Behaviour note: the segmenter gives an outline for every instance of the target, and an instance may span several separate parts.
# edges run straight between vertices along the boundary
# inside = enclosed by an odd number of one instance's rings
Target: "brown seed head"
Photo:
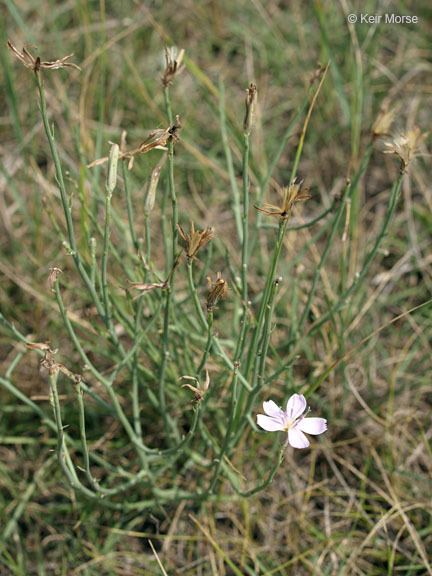
[[[166,146],[168,141],[179,142],[180,140],[178,133],[182,127],[179,115],[176,115],[176,120],[173,125],[165,129],[159,129],[152,131],[149,135],[137,148],[130,151],[125,151],[125,139],[122,134],[122,141],[119,155],[119,159],[129,159],[128,168],[130,170],[132,169],[134,161],[136,155],[143,154],[155,149],[163,150],[167,150]],[[87,166],[89,168],[101,165],[108,161],[109,157],[104,157],[94,161]]]
[[[49,268],[50,273],[48,277],[48,281],[49,287],[51,291],[54,291],[54,285],[58,278],[59,274],[63,273],[61,269],[56,267],[52,268]]]
[[[181,237],[184,241],[186,245],[186,252],[187,258],[191,260],[195,258],[198,251],[210,241],[215,235],[212,228],[208,227],[204,230],[199,230],[195,231],[194,225],[192,220],[190,220],[190,233],[186,234],[180,224],[176,224]]]
[[[264,203],[262,207],[253,206],[259,211],[269,216],[275,217],[281,220],[285,220],[289,218],[293,207],[296,202],[306,200],[311,198],[308,188],[301,188],[303,181],[298,183],[294,180],[291,185],[283,190],[284,195],[281,207],[272,204]]]
[[[206,370],[206,379],[202,387],[199,380],[195,377],[185,375],[180,377],[178,381],[185,380],[190,380],[196,383],[196,386],[191,385],[193,384],[186,383],[181,386],[183,388],[187,387],[194,392],[193,402],[197,404],[199,403],[208,389],[210,384],[210,379],[208,370]]]
[[[53,69],[59,69],[67,67],[71,67],[81,71],[79,66],[73,63],[67,61],[75,55],[73,53],[60,59],[53,61],[48,61],[42,62],[40,58],[32,55],[27,48],[38,49],[34,46],[28,45],[23,47],[23,53],[19,52],[17,48],[8,40],[7,45],[9,49],[22,63],[27,68],[31,68],[37,75],[41,68]]]
[[[400,169],[401,173],[405,173],[408,165],[416,154],[415,154],[418,147],[425,139],[428,135],[428,133],[421,134],[419,127],[415,127],[406,134],[401,134],[390,142],[386,142],[385,145],[390,148],[384,152],[386,153],[396,155],[400,161]]]
[[[246,97],[245,104],[246,110],[244,122],[244,129],[245,133],[250,134],[255,124],[256,109],[257,99],[257,88],[255,84],[251,83],[249,87],[246,91]]]
[[[212,312],[215,308],[220,298],[225,299],[227,294],[228,286],[228,282],[221,278],[221,274],[222,273],[218,272],[216,281],[213,283],[210,277],[207,277],[207,281],[210,289],[206,297],[207,307],[208,312]]]
[[[166,47],[165,50],[166,67],[162,79],[163,86],[166,87],[173,82],[174,78],[178,75],[183,71],[185,67],[182,63],[183,58],[184,54],[184,50],[182,48],[177,54],[177,49],[173,47],[171,48]]]

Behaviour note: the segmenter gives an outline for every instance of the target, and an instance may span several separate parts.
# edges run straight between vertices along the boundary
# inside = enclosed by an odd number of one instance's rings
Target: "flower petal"
[[[287,402],[286,413],[289,420],[295,420],[305,411],[306,407],[306,400],[303,395],[293,394]]]
[[[267,431],[279,431],[284,429],[284,423],[280,419],[267,416],[258,413],[257,418],[257,424],[262,428]]]
[[[271,400],[267,402],[263,402],[263,409],[266,414],[271,417],[275,418],[279,418],[283,419],[285,414],[284,411],[273,401]]]
[[[288,439],[289,443],[292,447],[300,449],[307,448],[310,444],[307,438],[302,431],[295,427],[289,429],[288,434]]]
[[[321,434],[327,430],[327,423],[326,419],[310,417],[311,418],[305,418],[298,422],[297,427],[304,432],[308,434],[317,435]]]

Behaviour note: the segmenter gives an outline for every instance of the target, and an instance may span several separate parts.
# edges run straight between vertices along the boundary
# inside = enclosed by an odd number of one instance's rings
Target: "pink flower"
[[[307,407],[306,400],[303,395],[293,394],[287,403],[286,411],[284,411],[271,400],[263,403],[263,410],[267,415],[257,414],[257,422],[260,427],[267,431],[288,431],[288,442],[292,447],[300,449],[307,448],[310,443],[304,433],[315,435],[321,434],[327,430],[327,423],[326,419],[312,417],[306,418],[311,409],[305,411]]]

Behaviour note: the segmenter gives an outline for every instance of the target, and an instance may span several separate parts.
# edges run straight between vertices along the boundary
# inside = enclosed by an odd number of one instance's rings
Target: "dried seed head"
[[[208,389],[210,384],[210,379],[209,374],[207,369],[206,372],[206,378],[203,386],[201,386],[199,380],[195,377],[185,375],[180,377],[178,381],[185,380],[190,380],[196,383],[196,386],[191,385],[193,384],[186,383],[181,386],[183,388],[187,387],[194,392],[193,402],[197,404],[201,401],[205,393]]]
[[[191,260],[195,258],[198,251],[205,245],[216,235],[212,233],[212,228],[208,227],[204,230],[199,230],[195,231],[194,225],[192,220],[190,220],[190,233],[186,234],[180,224],[176,224],[181,237],[184,241],[186,245],[186,252],[187,258]]]
[[[142,291],[138,295],[133,298],[133,302],[145,294],[156,289],[162,289],[166,288],[166,282],[161,282],[147,283],[133,282],[127,280],[128,284],[133,288]]]
[[[60,371],[76,383],[82,382],[82,376],[73,373],[62,364],[55,361],[54,356],[58,351],[58,349],[52,350],[48,344],[49,343],[26,343],[26,347],[30,349],[44,350],[44,356],[40,362],[40,366],[48,370],[51,376],[56,374]]]
[[[53,268],[49,268],[50,273],[48,277],[48,281],[49,287],[51,291],[54,291],[54,285],[56,282],[58,278],[59,274],[63,273],[62,272],[61,268],[54,267]]]
[[[293,207],[296,202],[306,200],[311,198],[308,188],[302,188],[303,181],[297,183],[295,179],[288,188],[287,186],[283,191],[284,195],[282,204],[280,207],[272,204],[264,203],[262,207],[253,206],[259,211],[269,216],[275,217],[281,220],[285,220],[289,219]]]
[[[184,50],[177,51],[176,47],[169,48],[165,47],[165,54],[166,66],[162,80],[163,86],[166,87],[173,82],[174,78],[178,75],[183,71],[185,67],[182,63],[183,58],[184,54]]]
[[[218,302],[220,298],[225,299],[227,293],[228,287],[228,283],[221,277],[221,273],[218,271],[216,280],[214,284],[209,276],[207,280],[210,289],[208,293],[206,298],[207,306],[207,311],[211,312],[215,309]]]
[[[254,126],[255,122],[255,118],[257,99],[257,88],[255,84],[251,83],[249,87],[246,91],[247,95],[246,96],[245,104],[246,110],[244,122],[244,133],[250,134]]]
[[[176,115],[176,120],[174,124],[166,129],[158,129],[151,132],[145,141],[140,144],[138,148],[128,151],[125,150],[125,139],[122,135],[122,148],[119,154],[119,158],[124,159],[129,159],[128,170],[132,169],[135,157],[138,154],[144,154],[154,149],[167,150],[166,144],[169,140],[176,142],[180,141],[178,134],[182,127],[179,115]],[[109,157],[104,157],[94,161],[87,166],[89,168],[103,164],[109,160]]]
[[[391,149],[385,151],[385,153],[396,155],[400,161],[400,169],[401,173],[405,173],[408,165],[413,158],[418,147],[425,139],[428,135],[428,133],[421,134],[419,127],[415,127],[406,134],[401,134],[393,139],[392,142],[386,142],[385,145]]]
[[[71,67],[81,71],[81,69],[78,65],[68,62],[69,59],[73,57],[73,53],[60,59],[53,61],[48,61],[42,62],[40,57],[35,57],[27,50],[30,48],[37,50],[35,46],[28,45],[23,47],[23,53],[19,52],[15,46],[8,40],[7,45],[9,49],[22,63],[25,67],[30,68],[37,74],[38,74],[41,68],[54,69],[58,69],[67,67]]]

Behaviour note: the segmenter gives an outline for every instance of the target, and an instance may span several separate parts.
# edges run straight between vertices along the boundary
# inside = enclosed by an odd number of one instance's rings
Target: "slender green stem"
[[[171,275],[171,283],[165,293],[165,305],[163,329],[161,358],[158,383],[158,391],[159,407],[163,421],[165,433],[168,439],[171,430],[178,438],[178,431],[168,417],[166,409],[165,386],[165,382],[166,368],[169,355],[169,328],[171,304],[173,295],[171,287],[174,281],[175,271]],[[168,184],[171,198],[172,210],[172,266],[176,262],[176,258],[178,249],[178,208],[174,178],[174,143],[172,139],[169,139],[168,146]],[[164,87],[164,96],[166,112],[170,126],[172,125],[173,121],[168,87]]]
[[[201,307],[197,291],[193,280],[192,267],[192,261],[188,267],[188,279],[189,287],[197,314],[204,329],[208,332],[208,323]],[[213,334],[212,342],[218,354],[223,360],[226,365],[230,370],[234,371],[234,363],[229,358],[223,349],[216,335]],[[250,392],[251,388],[245,377],[239,372],[238,377],[241,383],[246,390]]]
[[[256,355],[256,351],[260,334],[261,334],[262,326],[269,299],[272,284],[275,274],[281,251],[288,223],[288,219],[280,221],[277,240],[273,253],[272,262],[267,274],[266,281],[260,306],[257,318],[256,326],[254,330],[247,359],[246,372],[246,379],[249,375]]]
[[[146,254],[147,264],[150,268],[151,264],[151,238],[150,219],[149,215],[145,215],[145,236]],[[147,276],[147,272],[146,270],[146,274]]]
[[[225,456],[229,449],[231,440],[231,436],[233,428],[237,406],[237,399],[238,395],[237,391],[238,379],[238,365],[235,365],[232,380],[230,394],[231,402],[229,419],[223,444],[217,459],[215,459],[215,467],[212,479],[208,491],[209,494],[213,493],[219,476],[221,464]]]
[[[189,259],[187,264],[188,268],[188,279],[189,287],[193,300],[196,312],[202,326],[206,330],[208,330],[208,325],[207,320],[201,306],[198,295],[193,278],[193,260]]]
[[[66,312],[59,288],[58,281],[53,284],[60,312],[66,328],[83,362],[86,364],[87,368],[99,382],[103,385],[107,392],[111,402],[112,406],[131,441],[137,448],[138,454],[145,466],[143,452],[154,452],[144,445],[136,435],[129,421],[122,408],[115,392],[113,389],[112,382],[108,380],[101,374],[97,370],[89,359],[82,347],[71,324]]]
[[[45,131],[47,137],[55,167],[56,175],[56,180],[60,194],[66,221],[70,250],[77,269],[89,292],[100,317],[106,321],[102,305],[93,285],[83,266],[77,249],[71,211],[64,182],[62,169],[53,133],[49,124],[47,110],[45,95],[42,79],[40,73],[35,74],[40,97],[40,104],[41,114]]]
[[[138,363],[138,347],[136,347],[133,357],[132,374],[132,408],[134,425],[134,429],[137,437],[142,441],[142,430],[140,414],[140,403],[139,399],[140,397]],[[142,299],[138,303],[135,318],[135,331],[134,340],[137,341],[139,337],[139,328],[141,323],[142,309]]]
[[[270,341],[272,330],[272,318],[275,301],[280,279],[278,278],[273,281],[270,294],[266,308],[263,330],[263,335],[260,344],[257,349],[252,384],[252,390],[247,396],[245,407],[242,414],[239,411],[236,417],[237,428],[233,444],[237,444],[248,421],[250,413],[254,406],[256,396],[259,394],[264,384],[264,375],[266,362]],[[242,410],[242,404],[239,403],[239,410]],[[242,394],[239,399],[243,402]]]
[[[212,328],[213,324],[213,312],[209,310],[208,315],[208,329],[207,327],[208,334],[206,347],[204,352],[203,357],[198,368],[197,373],[198,378],[200,377],[201,373],[205,366],[212,346],[213,340]]]
[[[241,271],[242,285],[242,296],[244,304],[244,315],[247,314],[248,292],[247,273],[248,251],[248,224],[249,202],[249,179],[248,175],[249,155],[249,134],[244,132],[244,144],[242,170],[243,174],[243,207],[242,222],[243,230],[241,243],[242,247],[242,267]]]
[[[105,217],[104,240],[101,271],[102,285],[102,291],[105,315],[105,322],[110,331],[114,332],[112,321],[111,310],[108,291],[107,270],[107,265],[109,253],[109,248],[111,209],[111,202],[112,194],[108,189],[106,194]]]
[[[247,491],[242,491],[237,488],[235,484],[231,483],[233,488],[237,494],[243,497],[249,497],[265,489],[272,483],[273,479],[283,460],[284,455],[284,451],[288,443],[287,441],[281,448],[277,459],[266,480],[259,484],[254,488]]]
[[[134,223],[133,210],[132,197],[128,181],[128,172],[125,159],[122,162],[122,174],[123,178],[126,197],[129,228],[131,239],[135,250],[138,251],[139,245],[137,237],[135,231]]]
[[[267,306],[263,330],[262,342],[258,348],[257,355],[260,363],[256,362],[256,366],[258,366],[257,377],[254,377],[252,384],[253,390],[252,395],[255,391],[255,389],[260,390],[264,382],[264,377],[265,367],[270,341],[271,334],[273,330],[272,323],[273,311],[278,288],[281,278],[276,278],[273,282],[272,288]]]
[[[243,239],[243,235],[240,200],[240,194],[235,175],[234,166],[231,151],[228,140],[228,135],[225,108],[225,93],[222,78],[219,78],[219,110],[221,133],[222,142],[225,154],[231,188],[232,194],[234,216],[238,238],[242,243]]]
[[[336,304],[316,322],[313,325],[308,333],[310,334],[318,329],[334,315],[341,310],[351,296],[364,280],[367,272],[378,251],[379,248],[386,234],[394,212],[399,197],[403,174],[400,174],[393,186],[390,194],[388,207],[381,231],[377,238],[373,247],[366,259],[359,273],[356,274],[352,283],[345,293],[341,296]]]
[[[162,343],[161,357],[158,381],[158,392],[159,410],[163,421],[165,434],[167,438],[170,436],[170,426],[166,407],[165,384],[166,369],[169,356],[169,323],[171,300],[171,290],[169,287],[165,292],[165,304],[163,328]]]
[[[327,256],[332,245],[334,237],[338,227],[342,214],[343,213],[350,189],[350,184],[347,184],[338,209],[335,215],[333,223],[322,255],[319,263],[315,270],[311,288],[310,288],[307,301],[305,306],[297,328],[297,333],[301,332],[303,326],[309,313],[315,293],[317,283],[319,278]]]

